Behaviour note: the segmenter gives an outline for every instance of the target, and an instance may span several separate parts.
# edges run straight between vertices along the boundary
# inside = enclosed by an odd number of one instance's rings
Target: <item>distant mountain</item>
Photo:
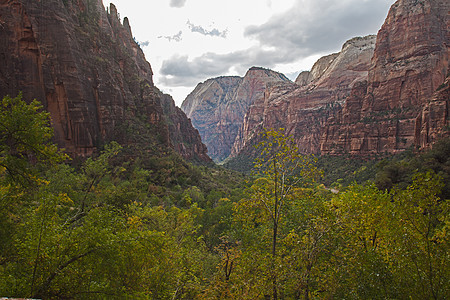
[[[448,116],[449,98],[448,77],[450,73],[449,65],[450,25],[450,2],[438,0],[398,0],[391,8],[384,24],[376,36],[356,37],[343,44],[342,51],[320,58],[310,71],[301,72],[294,83],[286,80],[259,82],[258,90],[264,91],[263,96],[252,100],[242,99],[242,108],[248,106],[237,134],[230,135],[216,126],[213,131],[205,127],[199,130],[203,136],[221,136],[221,140],[234,141],[231,149],[230,158],[242,156],[253,157],[253,145],[257,143],[259,135],[264,129],[285,128],[287,134],[292,135],[301,151],[307,153],[340,155],[347,154],[366,156],[397,153],[413,147],[428,148],[438,139],[449,134],[449,120]],[[221,117],[226,110],[222,108],[208,111],[203,117],[201,124],[212,122],[216,125],[229,120]],[[220,147],[219,139],[211,138],[208,148]],[[198,128],[197,115],[190,114],[193,124]],[[207,100],[197,93],[196,104]],[[220,157],[226,157],[227,152]]]
[[[202,83],[198,84],[194,91],[190,93],[180,107],[192,121],[193,126],[198,129],[203,141],[206,145],[208,149],[208,153],[216,162],[220,162],[229,156],[237,134],[239,129],[242,125],[245,113],[251,105],[264,99],[264,95],[267,84],[271,82],[291,82],[288,78],[282,74],[271,70],[257,67],[253,67],[249,69],[244,77],[227,76],[210,79]]]
[[[13,96],[22,91],[24,100],[36,99],[42,102],[51,115],[57,144],[74,156],[90,156],[102,143],[112,140],[118,140],[123,143],[133,143],[133,135],[150,137],[145,143],[151,143],[163,148],[173,148],[187,159],[210,160],[198,134],[182,111],[176,107],[172,98],[160,92],[153,84],[151,68],[138,44],[134,41],[128,19],[124,18],[122,23],[114,4],[106,12],[101,0],[86,0],[72,1],[50,0],[43,1],[27,0],[0,1],[0,97],[9,94]]]

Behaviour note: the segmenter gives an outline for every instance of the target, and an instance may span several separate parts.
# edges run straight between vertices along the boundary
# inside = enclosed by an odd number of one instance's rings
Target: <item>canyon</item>
[[[428,149],[436,140],[449,135],[449,87],[450,3],[442,0],[398,0],[392,5],[387,17],[378,34],[353,38],[344,43],[340,52],[321,57],[308,72],[303,70],[293,82],[281,73],[263,67],[251,67],[244,76],[222,76],[199,83],[178,109],[171,96],[163,93],[154,85],[151,65],[146,61],[143,51],[134,39],[128,18],[121,19],[113,3],[106,10],[101,0],[58,1],[0,0],[0,96],[21,94],[26,101],[39,100],[50,114],[55,134],[54,141],[73,157],[86,157],[96,153],[105,143],[115,140],[127,146],[138,142],[154,145],[153,149],[172,149],[188,160],[221,162],[251,153],[264,130],[282,128],[293,137],[301,152],[322,155],[338,155],[347,154],[363,156],[394,154],[410,149]]]
[[[206,145],[208,149],[208,153],[215,161],[220,162],[230,155],[236,137],[244,120],[244,117],[250,106],[257,102],[264,101],[264,97],[266,90],[266,85],[275,82],[284,82],[289,83],[290,81],[287,77],[280,73],[262,68],[253,67],[248,70],[244,77],[232,76],[227,76],[210,79],[202,83],[198,84],[194,91],[190,93],[180,107],[192,121],[194,127],[198,129],[203,141]]]
[[[210,161],[206,147],[202,142],[197,130],[193,128],[190,121],[176,105],[171,97],[161,92],[153,83],[153,72],[141,49],[134,39],[128,19],[121,21],[116,8],[112,3],[106,11],[101,0],[62,1],[58,0],[41,1],[27,0],[0,0],[0,96],[10,95],[15,96],[21,92],[25,101],[39,100],[50,114],[55,134],[54,141],[73,157],[80,156],[85,157],[97,152],[104,143],[115,140],[125,145],[135,142],[131,135],[146,136],[151,138],[143,143],[153,144],[162,149],[173,149],[189,160]]]
[[[229,159],[241,156],[252,156],[253,145],[257,144],[263,130],[284,128],[285,132],[293,137],[301,152],[322,155],[337,155],[348,154],[366,157],[399,153],[408,149],[426,149],[439,139],[449,135],[448,107],[449,103],[449,70],[450,21],[449,17],[450,5],[449,1],[433,0],[399,0],[392,5],[384,23],[376,36],[357,37],[346,42],[339,53],[330,54],[319,59],[309,71],[301,72],[295,81],[281,80],[260,81],[261,96],[243,101],[242,109],[247,107],[242,119],[233,123],[217,117],[228,113],[225,105],[204,109],[206,103],[218,103],[215,92],[203,96],[195,91],[185,101],[182,106],[204,139],[210,135],[221,136],[221,140],[227,140],[226,144],[212,139],[210,147],[224,154],[214,158],[220,161],[225,159],[230,144],[232,144]],[[222,81],[232,79],[221,76]],[[251,68],[255,72],[262,68]],[[213,126],[206,129],[208,122]],[[239,127],[236,135],[236,123]]]

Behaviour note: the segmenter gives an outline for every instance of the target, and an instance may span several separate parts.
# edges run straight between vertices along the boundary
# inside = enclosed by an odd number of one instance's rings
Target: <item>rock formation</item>
[[[376,47],[372,36],[353,39],[344,44],[342,51],[319,59],[310,72],[301,72],[296,80],[297,87],[290,84],[276,84],[266,90],[264,102],[258,109],[249,108],[234,145],[232,156],[251,153],[249,145],[257,143],[256,138],[263,128],[285,128],[287,133],[293,136],[301,151],[306,153],[329,154],[337,155],[345,153],[367,156],[375,154],[395,154],[411,147],[427,148],[439,138],[449,134],[448,108],[449,104],[449,63],[450,27],[449,20],[450,2],[435,0],[398,0],[391,8],[387,18],[376,38]]]
[[[375,36],[352,38],[343,45],[341,52],[326,56],[318,60],[310,71],[300,73],[295,83],[282,83],[272,84],[267,90],[264,99],[252,105],[245,116],[243,124],[233,146],[232,157],[238,154],[246,147],[255,143],[254,138],[265,128],[285,128],[287,134],[293,135],[301,151],[308,153],[320,153],[320,141],[323,127],[341,106],[353,87],[359,82],[367,78],[369,68],[375,45]]]
[[[329,120],[321,138],[321,152],[333,154],[348,152],[354,154],[397,153],[413,146],[424,147],[436,140],[438,133],[443,134],[448,124],[448,87],[444,82],[449,72],[450,19],[449,15],[450,5],[449,1],[431,0],[400,0],[393,4],[385,22],[377,36],[376,46],[368,78],[367,83],[356,88],[334,120]],[[428,130],[432,124],[439,124],[440,129]],[[442,85],[441,91],[433,94]]]
[[[245,102],[249,105],[236,136],[226,135],[220,138],[234,140],[230,157],[251,157],[254,144],[258,142],[259,133],[270,128],[284,128],[287,134],[292,135],[301,151],[307,153],[340,155],[346,153],[365,156],[397,153],[412,147],[424,148],[429,147],[440,137],[449,135],[449,88],[450,2],[441,0],[398,0],[391,8],[384,24],[377,35],[351,39],[344,44],[341,51],[321,58],[314,65],[311,70],[300,73],[294,83],[287,81],[273,81],[265,84],[264,96]],[[220,136],[223,132],[215,128],[213,136]],[[221,123],[220,112],[213,124]],[[208,117],[217,114],[216,110],[208,112]],[[207,137],[212,131],[205,130],[202,134]],[[204,99],[196,99],[197,104]]]
[[[266,89],[266,85],[272,82],[291,82],[284,75],[270,70],[256,67],[251,67],[243,78],[234,76],[228,76],[211,79],[199,84],[194,90],[185,100],[181,107],[191,120],[194,127],[198,129],[203,141],[207,146],[210,157],[219,162],[226,158],[230,155],[238,131],[242,124],[244,116],[250,106],[254,104],[263,101]]]
[[[197,130],[189,127],[189,122],[184,114],[176,108],[170,96],[164,95],[153,85],[151,68],[138,44],[134,41],[128,19],[124,18],[122,23],[115,7],[112,3],[107,13],[101,0],[49,0],[45,1],[23,0],[0,0],[0,97],[9,94],[13,96],[22,90],[24,99],[29,100],[35,98],[42,102],[51,115],[53,126],[55,130],[55,142],[72,155],[90,156],[105,141],[116,139],[117,130],[124,123],[131,122],[136,118],[144,119],[152,133],[163,146],[174,148],[187,158],[208,159],[205,146],[200,142]]]

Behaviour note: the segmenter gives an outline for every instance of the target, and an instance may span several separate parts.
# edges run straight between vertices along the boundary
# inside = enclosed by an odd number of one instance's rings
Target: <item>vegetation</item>
[[[417,155],[410,154],[368,163],[347,160],[317,159],[301,155],[283,131],[267,131],[257,150],[260,154],[251,177],[216,167],[196,166],[186,162],[172,152],[149,151],[138,144],[136,149],[125,148],[112,141],[96,156],[82,162],[72,163],[51,141],[52,135],[48,115],[36,101],[27,104],[19,97],[4,97],[0,109],[0,295],[8,297],[29,297],[47,299],[107,299],[112,298],[163,299],[446,299],[450,297],[449,235],[449,139],[436,144],[431,151]],[[339,191],[330,192],[328,186],[332,186]],[[325,168],[324,178],[318,166]],[[348,170],[340,174],[331,170]],[[137,159],[130,158],[137,153],[141,153]]]

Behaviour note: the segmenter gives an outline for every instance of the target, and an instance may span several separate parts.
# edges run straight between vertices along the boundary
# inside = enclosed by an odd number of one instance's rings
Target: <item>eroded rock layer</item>
[[[320,153],[320,141],[324,125],[330,121],[349,95],[352,88],[367,77],[368,72],[375,45],[375,35],[348,40],[343,46],[341,52],[323,57],[316,62],[310,72],[302,72],[296,80],[296,84],[283,82],[270,85],[267,89],[264,98],[251,106],[245,116],[243,124],[235,141],[233,148],[232,156],[236,156],[250,145],[255,144],[255,139],[264,128],[285,128],[287,134],[293,135],[302,152],[311,153]]]
[[[414,146],[425,147],[444,134],[448,125],[448,85],[444,84],[449,71],[450,21],[449,16],[450,2],[437,0],[399,0],[392,6],[385,22],[377,36],[376,47],[372,61],[367,83],[358,87],[347,100],[342,110],[335,117],[334,121],[329,121],[321,137],[321,152],[333,154],[348,152],[354,154],[395,153]],[[441,92],[434,93],[441,85]]]
[[[264,100],[250,106],[233,147],[232,157],[243,153],[247,156],[261,131],[265,128],[285,128],[288,134],[292,134],[301,151],[305,153],[330,154],[334,155],[348,153],[355,155],[394,154],[412,147],[424,148],[429,147],[438,139],[449,134],[449,123],[448,114],[449,98],[448,83],[449,67],[450,23],[449,19],[450,2],[438,0],[399,0],[392,6],[385,22],[376,37],[372,36],[353,39],[345,43],[340,53],[332,54],[319,59],[310,72],[302,72],[295,81],[297,85],[281,83],[267,88]]]
[[[241,126],[246,112],[251,105],[264,101],[264,94],[266,90],[266,85],[272,82],[291,82],[282,74],[266,69],[255,67],[249,69],[244,77],[227,76],[210,79],[198,85],[190,95],[186,98],[181,107],[191,120],[194,127],[198,129],[202,138],[208,149],[208,154],[218,163],[229,156],[236,137]]]
[[[49,0],[45,1],[23,0],[0,0],[0,97],[8,94],[15,95],[22,90],[24,99],[39,99],[50,113],[55,131],[55,141],[69,153],[73,155],[91,155],[102,142],[116,139],[117,129],[123,124],[137,118],[143,119],[162,145],[175,148],[186,157],[194,157],[208,160],[206,150],[194,128],[185,127],[181,132],[181,125],[169,129],[168,120],[177,120],[175,124],[189,125],[187,118],[181,111],[176,109],[172,99],[158,91],[153,83],[151,66],[145,59],[143,52],[133,38],[128,19],[124,18],[122,23],[115,7],[112,3],[107,13],[101,0]]]

